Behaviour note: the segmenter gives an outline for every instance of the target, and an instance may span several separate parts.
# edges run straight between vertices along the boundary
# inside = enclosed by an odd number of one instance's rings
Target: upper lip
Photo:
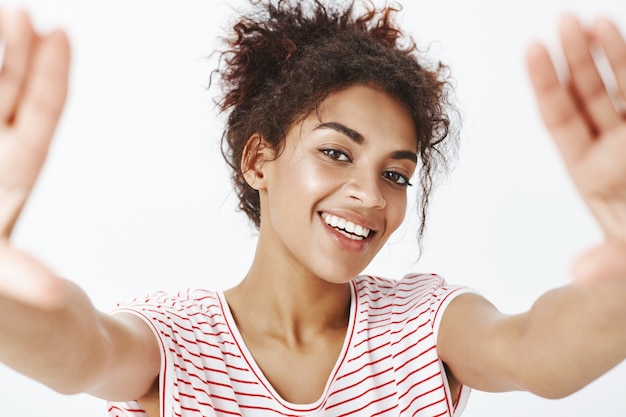
[[[322,210],[317,213],[320,215],[323,213],[327,213],[339,217],[366,228],[370,230],[371,233],[376,233],[381,227],[375,222],[355,212],[343,209],[334,209],[332,210]]]

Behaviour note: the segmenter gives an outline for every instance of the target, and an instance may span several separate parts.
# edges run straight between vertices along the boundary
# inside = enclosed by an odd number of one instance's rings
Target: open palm
[[[563,82],[558,79],[557,74],[545,48],[538,44],[531,45],[528,52],[529,71],[543,119],[561,153],[567,168],[576,186],[598,221],[610,243],[626,244],[626,106],[626,43],[615,26],[607,20],[598,20],[591,29],[584,29],[576,19],[570,16],[563,18],[560,27],[561,46],[569,71],[569,78]],[[599,47],[610,65],[616,84],[607,88],[593,58],[592,51]]]
[[[26,13],[18,11],[10,13],[0,13],[0,37],[3,41],[3,59],[0,75],[0,297],[10,297],[44,307],[55,303],[63,284],[33,259],[11,247],[9,240],[11,232],[34,185],[45,159],[47,151],[66,98],[69,66],[69,44],[64,32],[56,31],[44,37],[36,34]]]

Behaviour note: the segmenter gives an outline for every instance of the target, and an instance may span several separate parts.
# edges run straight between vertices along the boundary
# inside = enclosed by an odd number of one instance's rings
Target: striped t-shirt
[[[469,290],[459,287],[449,287],[440,276],[429,275],[408,275],[398,281],[369,276],[360,276],[351,281],[352,297],[348,329],[342,350],[321,397],[313,404],[294,404],[283,400],[266,379],[247,349],[222,293],[204,290],[190,290],[173,296],[162,293],[121,305],[115,311],[131,312],[142,318],[151,326],[161,347],[160,402],[161,417],[258,416],[276,417],[285,416],[414,416],[427,417],[460,415],[469,394],[468,387],[461,387],[456,405],[452,404],[443,364],[438,356],[436,344],[438,327],[444,309],[453,298]],[[145,413],[138,402],[112,403],[108,407],[109,417],[143,417]]]

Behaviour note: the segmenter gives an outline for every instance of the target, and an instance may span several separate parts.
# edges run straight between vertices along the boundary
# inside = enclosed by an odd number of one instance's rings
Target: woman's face
[[[407,202],[407,188],[416,168],[417,156],[416,132],[409,111],[395,99],[378,89],[357,85],[329,95],[317,112],[313,112],[301,123],[297,123],[287,134],[284,150],[277,159],[263,162],[261,180],[257,183],[261,198],[261,222],[259,246],[279,265],[286,265],[299,271],[336,283],[345,282],[355,277],[366,267],[390,236],[404,220]]]

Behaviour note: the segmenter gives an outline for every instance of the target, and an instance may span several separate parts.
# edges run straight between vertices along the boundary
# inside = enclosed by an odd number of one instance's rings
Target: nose
[[[356,174],[346,185],[346,189],[349,197],[359,201],[364,207],[383,209],[386,205],[386,199],[380,187],[380,182],[381,178],[379,174],[375,174],[375,175],[363,172],[361,172]]]

